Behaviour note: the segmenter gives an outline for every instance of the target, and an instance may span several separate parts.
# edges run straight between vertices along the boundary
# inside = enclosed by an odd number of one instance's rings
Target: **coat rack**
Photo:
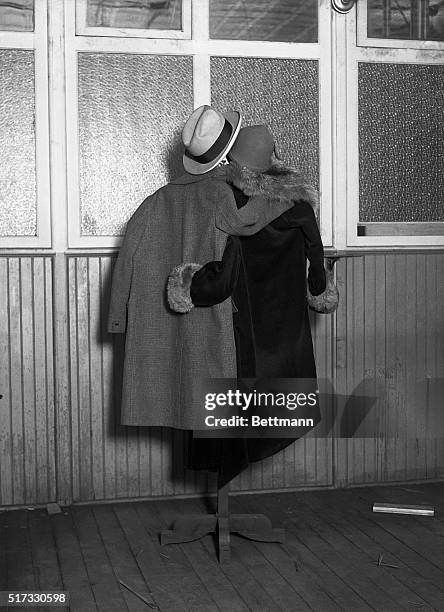
[[[271,522],[268,517],[262,514],[229,514],[229,497],[230,483],[222,485],[218,482],[217,501],[217,512],[213,514],[192,514],[179,517],[174,523],[172,529],[162,531],[160,535],[161,545],[176,543],[184,543],[200,539],[206,535],[213,533],[217,536],[219,563],[229,563],[231,557],[230,534],[234,533],[254,541],[283,543],[285,539],[285,530],[281,528],[273,528]]]

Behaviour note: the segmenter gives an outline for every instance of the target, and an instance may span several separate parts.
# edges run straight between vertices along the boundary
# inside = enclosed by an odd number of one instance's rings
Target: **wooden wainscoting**
[[[336,438],[335,473],[337,486],[376,482],[444,478],[444,421],[442,408],[444,393],[444,257],[442,253],[414,254],[396,253],[341,259],[337,271],[341,300],[336,323],[336,392],[346,397],[338,407],[339,415],[345,415],[345,429],[355,433],[353,438]],[[356,423],[367,410],[367,415],[355,431]]]
[[[123,337],[106,333],[106,323],[113,258],[109,256],[95,257],[68,257],[70,366],[72,419],[73,500],[111,499],[130,497],[195,493],[214,486],[214,480],[208,483],[205,473],[184,471],[185,440],[182,432],[168,429],[122,427],[119,423],[119,405],[123,359]],[[311,485],[324,486],[332,484],[332,439],[318,439],[314,437],[299,441],[281,453],[246,470],[232,485],[235,490],[280,488]],[[324,318],[316,324],[315,342],[319,355],[318,367],[321,375],[327,377],[332,368],[332,319]]]
[[[0,396],[0,501],[0,505],[22,505],[52,501],[56,500],[55,470],[54,387],[52,283],[52,257],[9,256],[0,258]]]
[[[121,427],[119,415],[124,337],[106,333],[106,324],[113,255],[59,255],[51,256],[0,256],[0,479],[0,506],[45,503],[56,499],[64,503],[129,498],[186,495],[215,488],[214,478],[203,473],[183,470],[186,442],[182,433],[176,430]],[[344,257],[336,264],[341,303],[336,316],[312,315],[312,327],[321,391],[325,392],[322,409],[324,418],[317,436],[309,435],[273,457],[250,467],[233,484],[233,490],[268,490],[351,485],[366,483],[444,478],[444,440],[437,438],[436,406],[442,401],[444,374],[444,257],[443,253],[411,254],[395,253]]]

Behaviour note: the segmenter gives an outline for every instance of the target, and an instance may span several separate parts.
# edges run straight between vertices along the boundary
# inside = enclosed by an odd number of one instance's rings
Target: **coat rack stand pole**
[[[230,483],[221,485],[219,481],[217,496],[217,512],[213,514],[192,514],[179,517],[174,523],[171,530],[163,530],[160,535],[161,545],[176,543],[184,543],[197,540],[211,533],[216,534],[218,542],[218,555],[220,563],[228,563],[230,559],[230,533],[234,533],[255,541],[284,543],[285,537],[285,531],[281,528],[273,528],[269,518],[262,514],[229,514],[229,497]]]

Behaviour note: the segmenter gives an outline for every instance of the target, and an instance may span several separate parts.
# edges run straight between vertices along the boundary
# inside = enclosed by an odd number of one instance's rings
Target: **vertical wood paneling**
[[[31,500],[36,498],[36,408],[36,379],[34,369],[35,364],[34,337],[33,331],[34,327],[33,278],[32,260],[23,257],[20,261],[21,289],[21,299],[20,308],[22,320],[21,348],[22,362],[22,379],[28,383],[23,385],[23,420],[24,442],[24,471],[26,498]]]
[[[105,436],[103,424],[104,420],[103,397],[103,355],[101,339],[102,335],[101,318],[101,296],[100,292],[101,282],[100,258],[88,258],[88,287],[97,287],[97,291],[88,291],[88,310],[89,318],[88,341],[90,358],[89,363],[90,390],[89,403],[91,412],[90,419],[91,463],[92,467],[91,480],[92,489],[96,498],[103,498],[105,493],[104,480],[105,469],[104,458],[104,450],[105,446],[103,443]]]
[[[375,267],[375,279],[374,283],[375,303],[373,322],[375,331],[374,336],[375,368],[374,383],[372,387],[372,391],[375,396],[383,389],[380,405],[380,411],[378,412],[377,427],[378,432],[383,431],[387,431],[386,424],[387,423],[386,416],[387,412],[385,399],[387,392],[387,387],[390,383],[390,376],[385,369],[387,336],[386,329],[387,331],[386,311],[387,307],[386,284],[386,257],[378,257],[373,259]],[[384,480],[384,474],[386,461],[386,457],[384,441],[377,437],[375,447],[375,465],[374,469],[378,480]]]
[[[100,284],[99,288],[101,300],[100,301],[100,329],[96,330],[100,337],[106,339],[102,343],[102,377],[101,381],[102,393],[102,402],[101,407],[102,413],[103,451],[104,473],[104,498],[116,498],[116,475],[115,471],[116,453],[114,441],[114,437],[116,429],[115,424],[118,415],[114,414],[107,410],[108,407],[113,405],[114,389],[116,383],[114,373],[114,356],[112,343],[106,338],[107,312],[107,307],[109,300],[109,285],[108,280],[111,274],[111,258],[108,257],[104,258],[101,257],[99,261],[100,265]],[[118,355],[117,349],[115,354]]]
[[[80,500],[195,493],[215,486],[214,480],[204,472],[194,472],[183,469],[186,443],[183,432],[161,428],[138,428],[122,427],[119,422],[119,410],[123,356],[123,337],[106,333],[106,326],[112,263],[112,257],[68,257],[69,321],[71,379],[73,481],[73,500]],[[312,437],[298,441],[286,450],[263,462],[252,466],[233,482],[233,490],[288,487],[302,485],[324,485],[332,483],[332,439]],[[317,355],[319,376],[331,379],[332,365],[332,319],[328,317],[316,317],[314,328],[314,342]]]
[[[10,258],[8,262],[8,284],[9,306],[8,316],[9,330],[9,368],[10,384],[9,388],[11,417],[11,428],[10,432],[12,445],[12,474],[14,503],[25,504],[26,495],[24,475],[25,471],[24,458],[25,454],[24,443],[23,395],[22,344],[21,295],[20,258]]]
[[[56,497],[55,472],[54,393],[52,315],[52,260],[48,257],[6,257],[0,257],[0,380],[0,485],[0,505],[20,505],[53,501]]]
[[[341,409],[343,415],[349,402],[357,415],[372,396],[377,400],[352,439],[337,437],[335,459],[336,482],[338,486],[378,481],[441,478],[444,473],[443,451],[444,439],[437,439],[437,411],[439,388],[442,394],[444,344],[443,339],[444,311],[439,305],[439,295],[443,290],[443,254],[407,254],[399,253],[341,259],[338,266],[338,278],[342,293],[341,306],[337,315],[337,349],[336,388],[338,394],[346,396]],[[353,413],[346,411],[350,428],[353,423]],[[441,437],[444,432],[441,422]]]
[[[333,333],[334,317],[311,313],[311,326],[317,373],[321,395],[321,412],[322,420],[320,426],[316,429],[316,433],[310,434],[295,444],[295,466],[298,479],[292,486],[302,484],[306,486],[319,484],[319,486],[332,484],[332,435],[330,426],[333,421],[333,410],[331,390],[333,386]]]
[[[187,442],[182,432],[158,428],[129,428],[121,426],[119,410],[125,337],[105,332],[113,257],[107,256],[60,256],[54,278],[52,257],[4,256],[0,258],[0,474],[0,505],[43,503],[53,500],[78,501],[131,497],[188,494],[215,488],[213,475],[183,469]],[[233,482],[233,490],[265,489],[331,485],[342,486],[372,482],[432,478],[444,478],[444,440],[435,436],[444,419],[435,409],[443,397],[444,373],[444,257],[441,253],[415,254],[397,253],[344,258],[337,263],[337,281],[342,296],[337,316],[311,315],[318,376],[323,397],[323,419],[317,433],[303,438],[269,459],[251,466]]]
[[[71,383],[70,340],[68,326],[68,303],[67,294],[72,290],[67,281],[68,277],[67,262],[64,253],[55,253],[53,260],[54,269],[52,290],[53,294],[53,310],[47,318],[47,326],[48,334],[54,335],[54,412],[56,435],[56,444],[55,453],[57,469],[56,473],[57,501],[63,505],[69,504],[72,499],[73,485],[73,466],[76,465],[72,443],[71,394]]]
[[[321,435],[307,436],[273,457],[252,466],[232,483],[233,490],[288,488],[302,486],[344,485],[380,481],[436,477],[443,471],[442,443],[436,440],[425,442],[425,421],[413,408],[424,399],[424,386],[418,383],[437,376],[440,337],[432,329],[442,329],[441,313],[435,306],[439,291],[439,270],[443,258],[439,255],[399,255],[371,255],[342,259],[338,265],[338,283],[341,293],[341,303],[336,317],[312,315],[313,339],[321,391],[336,391],[324,401]],[[74,500],[167,495],[199,492],[215,485],[205,473],[183,471],[185,441],[181,432],[157,428],[126,428],[119,425],[120,382],[123,359],[123,339],[119,336],[109,337],[105,327],[112,258],[70,257],[70,316],[71,362],[75,372],[72,396],[73,445],[79,449],[82,459],[78,464],[79,483],[74,492]],[[353,431],[350,438],[337,436]],[[330,433],[334,425],[335,439]]]
[[[35,432],[36,470],[37,475],[36,482],[37,489],[36,496],[31,498],[42,499],[47,494],[46,487],[52,488],[51,500],[56,498],[55,467],[54,390],[53,350],[52,289],[52,261],[39,258],[33,258],[30,272],[32,276],[32,316],[34,324],[33,335],[33,345],[34,361],[32,365],[34,376],[34,397],[35,409],[33,417]],[[42,366],[47,376],[41,377],[39,371]],[[45,304],[46,308],[41,308],[41,304]],[[45,263],[51,263],[49,268]]]
[[[13,496],[12,487],[12,451],[11,428],[11,399],[9,389],[10,385],[9,332],[9,315],[8,262],[8,258],[0,258],[0,396],[0,499],[2,504],[10,504]]]
[[[80,466],[79,443],[79,404],[78,389],[79,385],[78,368],[79,351],[77,345],[77,285],[76,258],[68,258],[68,271],[67,275],[68,295],[68,324],[69,358],[70,386],[68,390],[70,397],[69,405],[71,406],[70,422],[71,434],[71,439],[64,442],[67,443],[67,452],[70,452],[72,459],[71,481],[72,485],[71,497],[74,499],[80,498],[79,489],[79,476]]]
[[[91,393],[92,384],[91,369],[94,357],[90,352],[90,322],[91,312],[89,306],[89,293],[95,291],[95,287],[90,286],[88,274],[90,258],[76,258],[77,297],[76,310],[76,336],[78,352],[77,365],[77,378],[79,403],[78,418],[79,436],[78,440],[79,456],[79,494],[81,498],[96,499],[92,479],[93,464],[92,451],[92,416]]]
[[[436,365],[435,380],[440,381],[440,387],[432,390],[430,394],[441,407],[441,413],[440,426],[444,428],[444,416],[442,408],[442,399],[444,396],[444,352],[443,348],[444,344],[444,332],[442,323],[443,315],[443,311],[442,304],[444,304],[444,258],[438,256],[437,259],[436,271],[437,291],[435,306],[436,320],[441,327],[435,326],[434,342],[436,349]],[[444,478],[444,441],[441,437],[437,442],[437,447],[435,452],[436,462],[434,477]]]

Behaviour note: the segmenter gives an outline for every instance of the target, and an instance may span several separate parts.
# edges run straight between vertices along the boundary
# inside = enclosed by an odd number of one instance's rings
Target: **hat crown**
[[[207,105],[203,105],[194,111],[184,126],[182,133],[182,140],[189,153],[195,156],[201,155],[210,149],[220,135],[225,124],[225,117],[218,111]]]
[[[266,171],[273,165],[273,154],[275,147],[275,143],[273,135],[266,125],[255,125],[253,126],[247,126],[242,128],[229,154],[229,158],[241,165],[257,171]]]
[[[185,147],[183,158],[183,164],[186,171],[192,174],[203,174],[215,168],[229,152],[239,132],[242,118],[238,111],[228,111],[222,113],[208,105],[204,105],[195,109],[185,124],[182,131],[182,141]]]

